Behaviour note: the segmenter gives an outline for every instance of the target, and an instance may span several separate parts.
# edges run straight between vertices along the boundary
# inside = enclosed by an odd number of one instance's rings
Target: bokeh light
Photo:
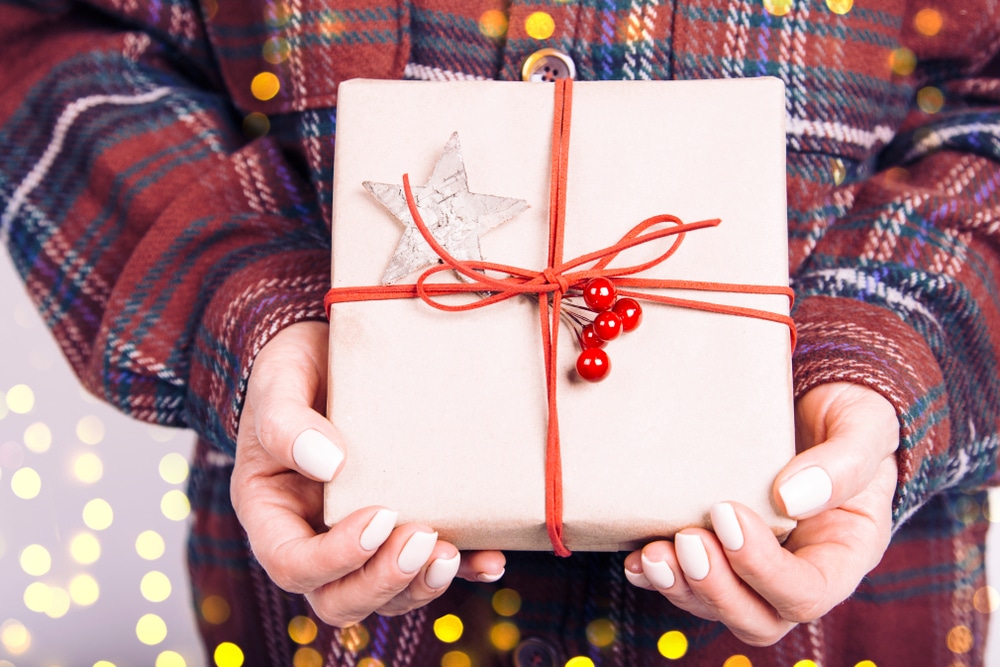
[[[38,613],[44,613],[50,606],[52,599],[52,593],[50,587],[45,583],[36,581],[28,585],[23,594],[23,600],[26,607],[31,611]]]
[[[905,47],[900,47],[890,52],[889,61],[889,65],[894,74],[901,76],[906,76],[912,73],[916,66],[917,61],[915,53],[911,50]]]
[[[103,476],[103,464],[100,458],[95,454],[91,452],[86,452],[75,459],[73,466],[74,475],[82,482],[86,484],[93,484],[100,480]]]
[[[275,97],[278,93],[280,89],[280,81],[276,75],[270,72],[262,72],[253,77],[251,84],[251,92],[255,98],[262,101],[266,101]]]
[[[826,5],[831,12],[841,15],[847,14],[853,8],[853,0],[826,0]]]
[[[46,615],[51,618],[56,619],[62,618],[69,611],[71,603],[71,597],[68,591],[60,587],[50,586],[51,598],[48,608],[44,611]]]
[[[917,93],[917,106],[926,113],[930,114],[934,114],[940,111],[944,104],[945,100],[943,92],[939,88],[932,86],[927,86],[920,89]]]
[[[764,9],[770,14],[774,16],[783,16],[789,13],[792,7],[792,0],[764,0],[763,3]]]
[[[996,611],[1000,606],[1000,594],[993,586],[983,586],[974,592],[973,601],[973,606],[979,612],[985,614],[990,614]]]
[[[854,665],[854,667],[877,667],[876,663],[870,660],[862,660]]]
[[[147,426],[147,433],[152,440],[162,443],[168,442],[174,439],[178,433],[178,429],[166,427],[159,425],[151,424]]]
[[[291,52],[291,47],[287,39],[280,37],[271,37],[265,43],[262,49],[262,54],[264,59],[271,64],[276,65],[286,61]]]
[[[943,24],[943,17],[938,10],[931,8],[924,8],[917,12],[914,18],[914,27],[916,31],[925,36],[934,36],[938,34],[942,28]]]
[[[959,625],[950,629],[947,635],[946,641],[948,649],[952,652],[958,654],[968,653],[973,648],[974,638],[971,630],[966,625]]]
[[[679,659],[687,653],[688,645],[688,641],[685,635],[681,631],[673,630],[665,633],[660,637],[657,643],[657,648],[661,655],[668,659],[674,660]]]
[[[142,616],[138,621],[135,629],[136,635],[139,641],[147,645],[156,645],[161,643],[167,636],[167,627],[162,618],[155,614],[150,613]]]
[[[433,624],[433,630],[436,637],[441,641],[445,643],[453,643],[459,640],[463,634],[464,628],[463,623],[459,617],[453,614],[447,614],[436,619]]]
[[[21,551],[19,559],[20,565],[23,571],[32,576],[42,576],[49,572],[52,562],[51,557],[48,551],[44,546],[37,544],[33,544],[26,547]]]
[[[595,667],[594,662],[589,657],[581,656],[575,656],[569,660],[565,663],[565,667]]]
[[[154,570],[145,574],[140,583],[140,592],[145,599],[151,602],[161,602],[165,600],[170,596],[172,589],[171,583],[168,577],[164,573]]]
[[[168,650],[160,653],[156,658],[155,667],[187,667],[186,662],[181,655],[173,651]]]
[[[23,436],[23,441],[26,448],[30,451],[41,454],[46,452],[50,449],[52,440],[52,435],[48,425],[39,421],[28,426],[25,430]]]
[[[105,660],[101,660],[94,663],[93,667],[117,667],[114,663]]]
[[[179,453],[174,452],[164,455],[161,459],[158,468],[159,474],[164,481],[170,484],[181,484],[187,479],[189,472],[189,465],[187,459]]]
[[[502,621],[495,624],[491,627],[489,636],[491,644],[500,651],[509,651],[515,648],[520,641],[520,631],[516,624],[509,621]]]
[[[165,551],[165,540],[155,531],[151,530],[147,530],[140,533],[136,540],[135,546],[137,554],[142,558],[146,560],[155,560],[161,557]]]
[[[25,500],[30,500],[35,498],[39,495],[41,488],[41,479],[39,474],[33,468],[27,467],[22,467],[14,472],[11,478],[11,488],[14,494],[18,497]]]
[[[309,644],[315,639],[318,634],[318,625],[309,617],[300,615],[292,618],[288,624],[288,633],[293,642],[302,645]]]
[[[586,630],[586,635],[589,642],[596,647],[601,648],[607,647],[615,641],[616,635],[616,627],[614,623],[608,619],[604,618],[600,618],[593,621],[588,624]]]
[[[258,112],[251,112],[244,117],[242,125],[243,133],[249,138],[254,139],[266,136],[270,131],[270,120],[265,114]]]
[[[70,553],[74,560],[81,564],[86,565],[95,563],[101,557],[101,546],[99,541],[92,533],[80,533],[74,537],[70,542]]]
[[[213,657],[216,667],[241,667],[244,661],[244,655],[240,647],[233,643],[229,642],[222,642],[216,648],[213,653]]]
[[[468,654],[462,651],[454,650],[455,651],[450,651],[443,655],[441,661],[441,667],[472,667],[472,661]]]
[[[31,647],[31,637],[30,633],[23,623],[15,619],[9,619],[0,624],[0,642],[9,653],[16,656],[24,653]]]
[[[102,498],[94,498],[86,503],[83,509],[82,516],[85,525],[93,530],[105,530],[112,524],[114,516],[113,510],[110,504]]]
[[[817,663],[810,659],[805,659],[797,661],[792,667],[818,667]]]
[[[504,38],[507,32],[508,26],[508,20],[505,12],[496,9],[486,11],[481,15],[478,23],[480,32],[485,37],[496,40],[500,40]]]
[[[99,443],[104,439],[105,433],[105,428],[103,422],[97,417],[93,415],[89,415],[80,419],[76,426],[75,432],[78,439],[82,442],[89,445],[95,445]]]
[[[5,395],[5,404],[10,411],[19,414],[26,414],[33,409],[35,402],[35,398],[33,390],[27,384],[18,384],[10,388]]]
[[[749,658],[741,654],[737,654],[728,658],[723,665],[723,667],[753,667],[752,663]]]
[[[80,574],[72,579],[69,586],[69,594],[75,604],[82,606],[88,606],[93,604],[99,599],[100,591],[97,581],[90,574]]]
[[[555,23],[553,18],[547,12],[538,11],[531,14],[525,19],[525,30],[530,37],[537,40],[545,40],[552,36],[555,30]]]
[[[190,504],[188,499],[184,492],[175,488],[165,493],[162,498],[160,503],[161,511],[166,518],[175,521],[183,521],[190,515]]]
[[[226,600],[220,596],[216,595],[209,595],[203,599],[200,607],[200,611],[203,619],[207,622],[214,625],[220,625],[229,619],[231,612],[230,606]]]
[[[830,164],[831,174],[835,185],[839,186],[843,184],[846,179],[847,171],[845,164],[840,158],[830,158]]]
[[[385,667],[382,661],[375,658],[368,657],[363,659],[358,663],[357,667]]]
[[[521,597],[518,592],[512,589],[507,588],[496,591],[492,598],[492,606],[495,612],[500,616],[509,617],[516,615],[520,609],[522,602]]]
[[[323,667],[323,657],[317,650],[311,647],[300,647],[294,652],[292,667]]]
[[[321,13],[321,17],[319,21],[319,27],[321,32],[327,39],[334,40],[342,36],[348,30],[347,21],[342,13],[328,9],[324,9]]]
[[[361,623],[357,623],[342,630],[340,640],[342,645],[349,651],[353,653],[357,653],[365,649],[368,645],[370,641],[370,634],[367,628]]]

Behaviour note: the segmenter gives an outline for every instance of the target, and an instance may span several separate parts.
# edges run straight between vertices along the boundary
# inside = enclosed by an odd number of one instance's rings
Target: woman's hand
[[[456,575],[471,580],[494,581],[502,575],[505,562],[500,552],[472,552],[460,555],[454,545],[439,540],[431,527],[415,524],[396,526],[396,513],[386,508],[361,508],[326,532],[323,521],[323,483],[333,479],[345,461],[344,444],[335,427],[322,415],[326,394],[328,326],[320,322],[306,322],[287,327],[266,344],[257,357],[250,377],[238,433],[236,458],[231,487],[232,501],[256,558],[277,585],[290,592],[304,594],[319,617],[331,625],[344,626],[356,623],[375,611],[385,615],[401,614],[426,604],[443,593]]]
[[[674,604],[702,618],[724,622],[741,641],[758,646],[774,644],[798,623],[814,621],[853,593],[862,578],[878,564],[888,545],[891,532],[891,505],[897,481],[896,450],[899,438],[897,417],[891,404],[881,395],[861,385],[837,383],[818,386],[803,396],[796,405],[797,455],[777,477],[774,486],[776,502],[800,522],[781,546],[768,527],[753,511],[737,503],[720,503],[711,509],[713,530],[683,529],[672,542],[658,540],[626,558],[626,575],[637,586],[658,590]]]

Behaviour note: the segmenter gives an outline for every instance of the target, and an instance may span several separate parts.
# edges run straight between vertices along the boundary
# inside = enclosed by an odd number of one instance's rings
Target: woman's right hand
[[[344,462],[344,447],[337,429],[317,410],[323,410],[326,383],[328,326],[320,322],[304,322],[288,326],[267,343],[256,358],[250,377],[237,436],[237,452],[231,487],[232,502],[257,560],[276,584],[286,591],[303,594],[322,621],[340,627],[351,625],[374,613],[398,615],[426,604],[442,594],[456,575],[472,581],[495,581],[504,573],[504,554],[493,551],[459,553],[454,545],[440,540],[429,526],[418,524],[396,525],[396,512],[376,506],[358,510],[327,531],[323,522],[323,483],[333,479]]]

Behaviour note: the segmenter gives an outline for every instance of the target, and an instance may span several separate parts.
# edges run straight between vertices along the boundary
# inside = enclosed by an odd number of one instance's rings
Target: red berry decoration
[[[617,294],[617,290],[614,284],[610,279],[603,277],[595,277],[588,281],[583,288],[583,297],[585,302],[590,309],[596,311],[602,311],[610,309],[615,302]]]
[[[604,341],[610,341],[618,338],[621,334],[623,329],[622,318],[612,310],[606,310],[599,313],[594,319],[593,326],[597,337]]]
[[[617,300],[612,309],[616,313],[619,315],[622,321],[622,327],[625,332],[630,332],[637,328],[641,322],[642,318],[642,308],[638,301],[629,297],[624,297]]]
[[[587,381],[596,382],[604,379],[610,370],[610,363],[609,358],[606,352],[599,348],[590,348],[585,350],[579,355],[576,366],[578,374]]]
[[[606,345],[606,341],[602,340],[597,334],[593,322],[584,326],[581,331],[579,337],[582,349],[600,348]]]

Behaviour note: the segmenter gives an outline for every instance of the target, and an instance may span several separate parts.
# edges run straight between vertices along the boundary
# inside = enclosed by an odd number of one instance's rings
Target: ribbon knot
[[[563,295],[570,290],[571,285],[562,272],[550,267],[546,267],[541,274],[544,279],[547,286],[557,286],[559,295]]]

